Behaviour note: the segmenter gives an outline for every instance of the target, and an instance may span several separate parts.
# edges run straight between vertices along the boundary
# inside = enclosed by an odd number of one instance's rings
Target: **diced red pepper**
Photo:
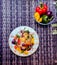
[[[19,37],[17,44],[18,43],[20,46],[21,41]]]
[[[17,49],[17,46],[15,44],[14,48]]]

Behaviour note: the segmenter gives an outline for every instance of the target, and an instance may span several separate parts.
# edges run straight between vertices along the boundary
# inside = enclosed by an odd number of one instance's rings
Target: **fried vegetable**
[[[16,44],[17,43],[15,39],[13,39],[12,42],[12,44]]]
[[[20,40],[23,42],[25,42],[26,38],[25,40],[25,37],[21,37]]]
[[[21,42],[20,37],[17,42],[18,44],[19,46]]]
[[[28,46],[26,49],[27,51],[31,50],[32,46],[32,45]]]
[[[14,48],[17,49],[17,45],[15,45]]]
[[[27,50],[23,52],[25,53],[23,54],[26,54],[27,56],[28,52]]]
[[[21,48],[16,45],[14,47],[20,54],[21,52]]]
[[[23,36],[26,40],[27,39],[29,35],[26,31],[25,33],[24,31]]]
[[[31,42],[30,41],[26,41],[26,45],[29,46],[31,45]]]
[[[22,33],[20,37],[18,34],[15,36],[13,42],[12,40],[13,44],[15,44],[14,48],[20,53],[28,54],[28,52],[32,47],[34,43],[34,41],[33,37],[34,39],[33,34],[30,34],[29,30],[23,31],[24,30],[21,31]],[[15,43],[16,41],[16,45]],[[23,36],[22,37],[22,35],[23,35]],[[33,43],[33,44],[32,45],[32,43]]]
[[[20,37],[17,33],[16,36],[17,38],[21,38]]]
[[[24,53],[25,50],[21,50],[21,53]]]
[[[30,33],[29,30],[28,30],[24,31],[25,34],[25,32],[29,34]]]

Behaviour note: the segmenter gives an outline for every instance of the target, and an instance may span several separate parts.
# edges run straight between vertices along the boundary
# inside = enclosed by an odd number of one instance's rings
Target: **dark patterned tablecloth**
[[[0,0],[0,65],[55,65],[55,60],[57,60],[57,47],[56,42],[57,44],[57,40],[56,36],[57,37],[56,35],[52,35],[51,32],[52,34],[53,27],[50,25],[46,26],[42,26],[35,22],[33,15],[35,7],[36,6],[38,5],[40,0]],[[36,30],[37,33],[39,34],[40,42],[38,50],[32,55],[28,57],[24,58],[17,56],[13,53],[12,52],[9,47],[8,40],[10,34],[12,30],[19,26],[25,26],[23,25],[28,26],[29,26]],[[47,2],[48,5],[51,6],[52,9],[55,13],[55,8],[54,10],[52,6],[53,0],[42,0],[42,2]],[[56,22],[56,19],[55,20]]]

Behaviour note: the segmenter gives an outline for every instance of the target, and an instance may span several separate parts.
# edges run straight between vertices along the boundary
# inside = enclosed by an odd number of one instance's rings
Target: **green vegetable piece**
[[[25,50],[22,50],[21,53],[24,53]]]
[[[33,38],[34,38],[32,34],[31,36]]]
[[[21,37],[17,34],[16,33],[17,38],[19,38]]]
[[[26,37],[29,38],[29,36]]]
[[[28,52],[31,48],[31,47],[30,45],[27,49]]]
[[[29,34],[30,33],[29,30],[25,30],[27,31],[23,31]]]
[[[44,24],[45,22],[45,24],[49,22],[48,17],[47,15],[43,15],[42,18]]]
[[[50,21],[53,19],[53,15],[50,19],[47,20]]]

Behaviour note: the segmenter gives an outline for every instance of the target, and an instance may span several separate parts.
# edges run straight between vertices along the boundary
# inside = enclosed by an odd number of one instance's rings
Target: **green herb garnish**
[[[33,38],[34,38],[32,34],[31,36]]]
[[[30,33],[29,30],[25,30],[27,31],[23,31],[29,34]]]
[[[24,53],[25,50],[22,50],[21,53]]]
[[[17,38],[19,38],[21,37],[17,34],[16,33]]]
[[[26,37],[29,38],[29,36]]]

